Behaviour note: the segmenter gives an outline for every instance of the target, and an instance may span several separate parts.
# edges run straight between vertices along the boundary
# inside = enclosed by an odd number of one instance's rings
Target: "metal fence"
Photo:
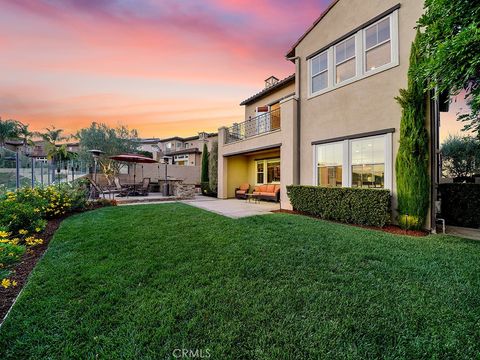
[[[247,139],[248,138],[280,129],[281,123],[281,116],[280,109],[275,109],[270,112],[262,114],[241,123],[236,123],[227,129],[225,140],[225,143],[230,143]]]
[[[62,161],[54,163],[44,158],[39,158],[27,156],[20,151],[16,152],[5,148],[0,148],[0,186],[9,190],[13,190],[17,188],[27,186],[31,187],[55,184],[72,181],[87,174],[89,169],[87,164],[77,160]]]

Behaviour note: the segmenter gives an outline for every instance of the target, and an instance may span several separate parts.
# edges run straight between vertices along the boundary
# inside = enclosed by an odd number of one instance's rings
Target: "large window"
[[[328,52],[323,53],[318,55],[311,60],[311,71],[312,75],[311,84],[312,92],[317,92],[328,87]]]
[[[280,183],[280,159],[267,159],[263,160],[256,160],[256,184],[271,184]]]
[[[351,37],[335,46],[335,59],[336,69],[335,67],[336,75],[336,83],[340,83],[347,80],[352,78],[356,75],[355,42],[355,37]]]
[[[342,186],[342,174],[343,152],[343,142],[335,143],[320,145],[317,146],[317,173],[318,185],[335,187]]]
[[[352,185],[353,187],[384,188],[385,174],[385,142],[384,137],[376,137],[372,138],[351,140]]]
[[[316,168],[315,175],[315,184],[322,186],[338,186],[372,188],[391,188],[392,150],[392,135],[390,133],[376,136],[354,139],[348,139],[343,141],[316,145],[315,158],[315,164]]]
[[[320,54],[315,54],[308,58],[310,76],[309,97],[318,95],[395,66],[399,64],[398,53],[398,9],[389,15],[359,30],[349,37],[345,38],[326,49],[320,50]]]
[[[391,62],[391,52],[392,48],[391,44],[390,27],[390,18],[388,17],[366,29],[364,33],[365,39],[365,71],[370,71],[380,67]]]
[[[267,161],[267,183],[279,183],[280,181],[280,162],[279,160],[275,160],[273,161]]]

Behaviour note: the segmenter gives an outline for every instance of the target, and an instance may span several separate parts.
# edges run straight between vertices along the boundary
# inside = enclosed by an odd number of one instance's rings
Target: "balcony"
[[[227,144],[245,140],[252,137],[280,130],[281,120],[281,115],[280,108],[279,108],[267,113],[262,114],[253,118],[249,119],[244,122],[234,124],[226,130],[225,140],[225,144]]]

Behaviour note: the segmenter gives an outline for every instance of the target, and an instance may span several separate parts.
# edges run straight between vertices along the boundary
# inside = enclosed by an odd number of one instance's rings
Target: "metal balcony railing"
[[[267,113],[262,114],[253,118],[249,119],[244,122],[234,124],[226,130],[225,142],[226,144],[244,140],[254,136],[274,131],[280,129],[281,119],[280,108],[279,108]]]

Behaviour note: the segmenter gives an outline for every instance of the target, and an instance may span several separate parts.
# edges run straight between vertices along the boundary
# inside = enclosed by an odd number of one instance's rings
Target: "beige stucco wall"
[[[224,144],[226,128],[219,128],[219,135],[218,197],[221,198],[233,197],[235,188],[242,182],[248,182],[253,186],[255,183],[255,178],[254,159],[274,157],[280,157],[281,165],[281,204],[282,208],[289,209],[291,208],[286,192],[286,186],[292,184],[298,183],[297,167],[298,163],[297,138],[298,131],[297,108],[297,100],[293,97],[289,97],[281,102],[281,129],[249,138],[245,140],[228,144]],[[275,147],[274,151],[265,147]],[[256,152],[256,154],[250,154],[247,152]],[[236,170],[231,169],[238,166]]]
[[[296,77],[300,80],[301,122],[300,151],[301,155],[300,184],[313,184],[313,150],[311,142],[390,128],[396,128],[393,137],[393,164],[398,150],[401,109],[393,97],[398,96],[400,88],[406,87],[410,48],[415,35],[414,25],[422,13],[423,2],[418,0],[409,0],[401,1],[401,6],[398,11],[399,19],[399,66],[384,71],[321,95],[308,99],[308,64],[306,57],[396,5],[399,0],[340,0],[296,48],[296,55],[300,57],[301,75]],[[394,173],[393,180],[394,208],[396,188]]]
[[[245,106],[245,120],[252,118],[256,116],[256,108],[262,106],[266,106],[294,93],[295,91],[295,83],[293,82],[285,86],[266,96],[261,98],[254,102]]]

